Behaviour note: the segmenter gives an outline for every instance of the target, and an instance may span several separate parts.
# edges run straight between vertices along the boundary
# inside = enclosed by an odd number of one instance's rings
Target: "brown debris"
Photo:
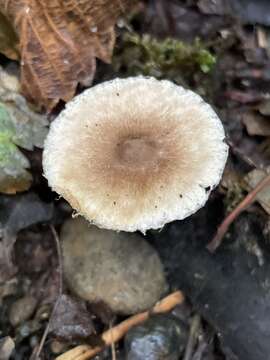
[[[117,19],[135,0],[83,0],[79,1],[73,0],[53,0],[49,1],[43,0],[0,0],[0,6],[3,12],[12,23],[20,39],[21,65],[21,80],[23,93],[29,99],[50,110],[61,100],[68,101],[74,96],[77,84],[90,85],[95,73],[96,57],[105,62],[110,62],[115,39],[114,26]]]

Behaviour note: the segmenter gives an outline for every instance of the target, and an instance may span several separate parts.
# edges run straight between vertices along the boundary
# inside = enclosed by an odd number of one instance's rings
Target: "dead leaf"
[[[268,167],[264,170],[259,169],[255,169],[250,172],[246,175],[244,179],[246,182],[246,186],[248,191],[253,190],[258,184],[270,171],[270,167]],[[270,216],[270,186],[269,186],[257,194],[256,199],[259,203]]]
[[[20,39],[21,63],[21,82],[24,95],[29,99],[50,110],[61,100],[68,101],[73,97],[77,84],[90,85],[95,73],[96,57],[105,62],[110,62],[115,40],[114,26],[118,17],[137,0],[39,0],[0,0],[0,8],[12,23]]]
[[[0,52],[4,54],[6,56],[13,60],[18,60],[19,58],[18,41],[18,39],[11,25],[4,15],[0,12]]]
[[[267,99],[261,103],[258,107],[258,109],[262,115],[269,116],[270,116],[270,99]]]
[[[3,233],[14,236],[20,231],[34,224],[41,222],[45,222],[51,220],[53,213],[53,205],[42,202],[38,196],[33,193],[29,192],[23,195],[9,196],[1,196],[0,201],[0,232]]]
[[[27,194],[14,196],[1,196],[0,201],[0,238],[3,238],[0,241],[0,283],[8,279],[14,275],[17,270],[13,263],[12,258],[13,247],[16,240],[16,236],[19,231],[39,222],[49,221],[52,217],[53,213],[53,209],[52,205],[43,203],[36,194],[28,193]]]
[[[256,135],[261,136],[270,136],[270,119],[267,118],[263,116],[256,112],[252,112],[245,113],[243,116],[242,120],[244,124],[246,127],[248,134],[252,136]]]
[[[221,0],[211,1],[213,0],[199,0],[198,2],[198,6],[201,12],[206,14],[217,15],[223,15],[228,13],[231,11],[230,0],[229,2]]]
[[[27,170],[30,166],[29,160],[21,153],[17,146],[21,147],[28,150],[33,150],[34,146],[39,147],[43,147],[43,142],[48,132],[47,126],[48,122],[45,116],[33,112],[28,106],[24,98],[20,95],[10,89],[16,88],[16,82],[14,76],[6,74],[0,67],[0,192],[10,194],[26,190],[30,187],[32,179],[31,175]]]
[[[261,24],[266,26],[270,26],[270,16],[269,18],[270,5],[269,0],[256,0],[258,1],[250,0],[229,0],[225,1],[221,0],[199,0],[198,6],[202,12],[206,14],[227,15],[233,16],[238,18],[241,22],[245,23],[256,24]]]
[[[50,330],[55,336],[61,339],[66,341],[75,343],[79,340],[86,340],[91,335],[95,332],[94,325],[89,312],[87,310],[85,303],[81,300],[77,299],[77,300],[67,295],[61,295],[59,302],[57,306],[56,311],[52,319]]]

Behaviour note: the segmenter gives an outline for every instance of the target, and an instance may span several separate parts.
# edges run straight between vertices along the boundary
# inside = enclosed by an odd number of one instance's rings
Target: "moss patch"
[[[179,84],[184,84],[195,72],[207,73],[212,69],[216,61],[215,57],[198,39],[192,44],[187,44],[172,38],[161,40],[154,38],[147,34],[141,36],[135,33],[125,33],[122,39],[123,43],[115,54],[113,61],[113,66],[115,71],[124,73],[128,76],[140,75],[153,76],[160,79],[165,78],[169,79]]]

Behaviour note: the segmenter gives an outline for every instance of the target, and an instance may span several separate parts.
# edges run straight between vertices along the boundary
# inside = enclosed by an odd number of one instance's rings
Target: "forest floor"
[[[175,308],[175,316],[185,324],[189,338],[184,344],[180,357],[169,357],[165,359],[204,360],[238,359],[243,360],[269,360],[270,296],[270,221],[270,187],[266,187],[237,219],[227,231],[220,248],[212,255],[206,248],[224,219],[270,171],[270,3],[265,0],[236,0],[232,1],[190,0],[150,0],[140,2],[137,10],[124,21],[118,21],[116,28],[116,43],[111,65],[98,60],[94,85],[118,76],[124,77],[142,74],[171,80],[198,93],[215,108],[224,125],[230,150],[229,158],[221,184],[212,194],[207,205],[187,220],[167,225],[161,232],[150,232],[144,237],[158,252],[166,272],[170,291],[182,290],[186,298],[185,303]],[[11,195],[3,193],[0,197],[0,229],[2,237],[0,245],[0,359],[32,360],[50,319],[49,333],[40,349],[39,359],[55,359],[58,355],[79,344],[98,342],[101,333],[125,319],[102,306],[78,305],[70,304],[74,296],[63,279],[59,253],[57,249],[59,242],[58,235],[63,224],[73,214],[71,207],[50,190],[42,173],[42,150],[37,148],[38,138],[30,147],[24,146],[21,152],[31,164],[32,183],[27,191]],[[117,354],[112,356],[110,347],[99,354],[99,359],[127,359],[122,340],[115,344]],[[44,127],[42,121],[52,121],[64,106],[61,102],[48,116],[43,115],[34,131],[39,134]],[[5,69],[17,73],[16,62],[1,55],[0,64]],[[61,298],[63,310],[50,318],[53,307],[59,296],[59,291],[67,297]],[[148,360],[166,358],[157,354]],[[0,77],[1,94],[4,88]],[[3,182],[0,174],[0,191]],[[177,343],[171,347],[180,347]]]

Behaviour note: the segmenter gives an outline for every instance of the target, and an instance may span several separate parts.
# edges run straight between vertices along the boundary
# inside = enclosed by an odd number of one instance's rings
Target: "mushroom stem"
[[[256,200],[256,195],[261,191],[267,186],[270,185],[270,174],[261,180],[258,184],[238,205],[224,220],[219,226],[217,232],[215,236],[212,240],[207,246],[207,249],[212,253],[221,245],[223,238],[232,222],[239,216],[242,211],[243,211]]]
[[[57,357],[56,360],[86,360],[90,359],[104,349],[104,347],[109,346],[123,338],[128,331],[133,327],[143,322],[149,318],[153,314],[166,313],[173,309],[175,306],[184,302],[184,294],[180,291],[176,291],[163,299],[159,302],[150,310],[133,316],[105,332],[100,336],[103,341],[105,345],[101,346],[92,347],[87,345],[81,345],[74,348]]]

